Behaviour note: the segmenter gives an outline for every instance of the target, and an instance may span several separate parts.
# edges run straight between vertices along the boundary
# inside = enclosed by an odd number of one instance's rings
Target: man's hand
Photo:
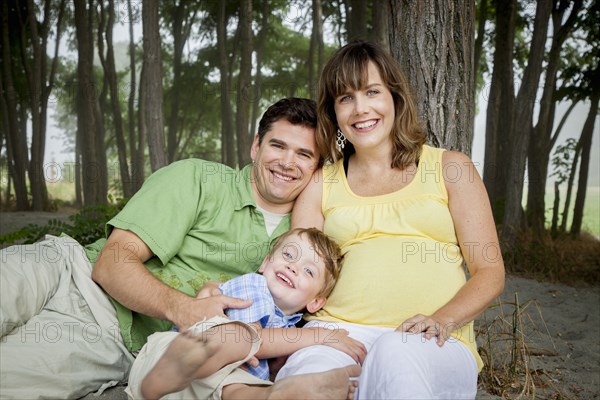
[[[182,331],[188,328],[197,322],[217,316],[226,317],[224,310],[230,308],[244,308],[248,307],[252,304],[252,300],[246,300],[225,296],[221,294],[204,298],[189,298],[184,302],[171,307],[172,313],[169,319],[172,322]]]
[[[349,332],[343,329],[331,329],[319,328],[319,335],[324,335],[322,342],[323,345],[329,346],[344,352],[354,359],[358,363],[362,365],[367,353],[365,346],[360,342],[348,336]],[[304,328],[308,330],[312,328]]]
[[[207,298],[213,296],[221,295],[222,293],[219,288],[219,285],[223,282],[214,282],[210,281],[212,282],[206,282],[198,292],[197,291],[196,298],[198,299]]]

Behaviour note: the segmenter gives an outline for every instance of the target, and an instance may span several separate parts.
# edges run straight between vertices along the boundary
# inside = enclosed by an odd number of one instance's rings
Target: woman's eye
[[[379,91],[377,90],[372,90],[374,89],[370,90],[366,93],[370,96],[373,96],[379,94]]]
[[[347,95],[346,95],[339,97],[339,102],[341,103],[345,103],[351,100],[351,96]]]

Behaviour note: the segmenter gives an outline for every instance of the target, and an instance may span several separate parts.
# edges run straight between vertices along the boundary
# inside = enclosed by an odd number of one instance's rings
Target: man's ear
[[[257,153],[260,145],[259,144],[259,138],[258,134],[255,134],[251,148],[251,159],[254,161],[256,158]]]
[[[326,303],[327,299],[324,297],[320,297],[313,299],[311,302],[306,305],[306,308],[309,313],[313,313],[321,309]]]

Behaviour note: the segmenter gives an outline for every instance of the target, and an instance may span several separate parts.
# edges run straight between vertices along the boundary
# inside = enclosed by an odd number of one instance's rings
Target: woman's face
[[[334,99],[335,104],[334,108],[338,125],[346,137],[354,146],[356,150],[372,148],[379,146],[391,146],[391,133],[395,117],[395,109],[392,94],[381,78],[379,71],[373,62],[369,62],[367,81],[366,85],[358,90],[349,89]]]

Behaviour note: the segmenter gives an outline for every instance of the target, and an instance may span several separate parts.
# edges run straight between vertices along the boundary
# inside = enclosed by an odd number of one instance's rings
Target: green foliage
[[[569,138],[562,144],[557,146],[552,159],[553,171],[550,176],[555,176],[558,184],[565,182],[570,176],[572,165],[572,157],[574,156],[577,144],[577,140],[573,138]]]
[[[17,231],[0,236],[0,245],[18,243],[16,242],[27,244],[33,243],[41,239],[47,234],[58,236],[62,234],[66,234],[76,240],[83,245],[89,244],[105,236],[105,224],[109,220],[121,210],[125,204],[127,200],[121,200],[115,204],[105,205],[99,205],[83,208],[80,212],[69,217],[69,222],[62,221],[57,219],[52,219],[45,225],[30,224]]]

